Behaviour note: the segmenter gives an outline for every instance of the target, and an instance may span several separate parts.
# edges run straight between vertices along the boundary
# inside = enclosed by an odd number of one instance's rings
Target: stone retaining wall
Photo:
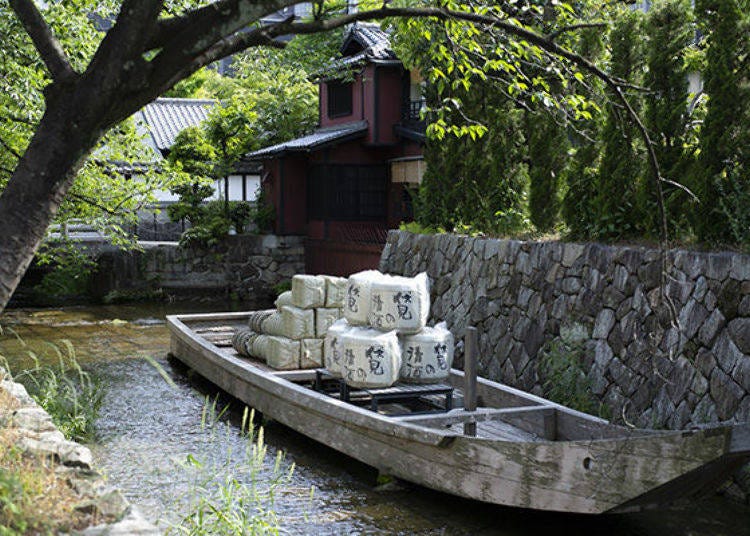
[[[173,242],[142,242],[143,250],[134,252],[108,251],[99,256],[97,272],[94,277],[94,294],[101,297],[114,290],[124,292],[148,289],[162,289],[173,295],[204,293],[216,297],[228,297],[232,295],[243,302],[267,303],[270,297],[274,297],[273,286],[291,278],[294,273],[304,273],[304,238],[294,236],[253,235],[227,236],[222,243],[207,248],[197,247],[182,248]]]
[[[8,412],[0,411],[0,426],[15,428],[18,432],[17,447],[30,455],[54,459],[60,465],[56,471],[65,474],[67,482],[80,498],[75,508],[105,522],[74,533],[84,536],[99,536],[132,535],[153,536],[161,534],[160,530],[143,518],[139,511],[127,501],[120,491],[107,485],[106,479],[91,469],[92,457],[88,448],[75,442],[66,440],[63,435],[55,426],[51,418],[28,394],[24,386],[9,379],[4,370],[0,367],[0,390],[9,394],[17,403],[17,408]]]
[[[538,394],[542,391],[537,357],[541,349],[560,335],[561,326],[580,324],[587,333],[585,365],[593,394],[609,407],[612,418],[645,427],[681,428],[705,422],[750,420],[750,256],[732,253],[701,253],[676,250],[667,252],[668,276],[665,301],[662,297],[660,251],[638,247],[613,247],[601,245],[485,239],[451,235],[420,235],[391,231],[379,265],[382,271],[412,276],[426,270],[432,280],[432,319],[444,319],[459,338],[468,324],[478,327],[480,335],[480,374]]]

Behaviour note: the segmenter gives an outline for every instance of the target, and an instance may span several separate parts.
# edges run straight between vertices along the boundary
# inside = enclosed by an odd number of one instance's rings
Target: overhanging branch
[[[599,22],[597,23],[583,23],[565,26],[549,34],[547,34],[546,38],[551,41],[553,41],[562,34],[582,29],[597,28],[602,28],[607,26],[607,24],[603,22]]]
[[[265,0],[260,2],[251,0],[219,0],[198,9],[188,12],[181,16],[159,20],[151,37],[146,44],[145,50],[169,47],[176,39],[184,52],[199,53],[208,49],[220,40],[224,39],[264,16],[299,2],[299,0]]]
[[[37,8],[33,0],[9,0],[10,5],[33,42],[54,81],[59,81],[71,78],[76,75],[61,45],[54,35]]]

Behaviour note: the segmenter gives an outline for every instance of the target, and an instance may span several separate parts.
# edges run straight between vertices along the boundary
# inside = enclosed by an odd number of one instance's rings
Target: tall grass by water
[[[57,463],[52,458],[29,456],[17,445],[19,435],[10,418],[20,403],[5,390],[0,389],[0,536],[12,536],[26,534],[52,534],[65,533],[85,527],[94,521],[89,514],[75,508],[81,497],[71,486],[65,473],[58,471]],[[5,375],[24,385],[31,396],[49,413],[56,425],[67,438],[80,440],[93,437],[94,423],[103,399],[103,387],[79,366],[71,343],[64,340],[63,351],[56,345],[48,344],[56,360],[56,365],[41,365],[37,356],[30,350],[25,350],[35,365],[30,369],[21,371],[12,378],[7,357],[0,355],[0,363]],[[9,329],[4,333],[0,326],[0,336],[16,336],[24,348],[24,341]]]
[[[240,453],[239,463],[230,448],[222,457],[212,452],[188,455],[181,466],[192,474],[192,484],[189,492],[187,513],[177,522],[170,525],[166,533],[170,535],[200,536],[207,535],[279,535],[282,529],[274,507],[277,496],[291,482],[295,464],[284,467],[284,455],[280,450],[271,458],[264,440],[263,428],[253,426],[254,412],[244,408],[240,433],[244,441],[244,452]],[[218,410],[216,400],[210,402],[207,398],[203,412],[201,426],[212,434],[234,434],[231,425],[221,420],[226,409]]]
[[[69,439],[81,442],[93,441],[95,434],[95,422],[99,414],[105,393],[103,383],[82,368],[77,359],[73,345],[68,339],[62,339],[58,345],[47,341],[46,346],[51,355],[45,356],[47,364],[43,364],[37,354],[27,347],[23,339],[13,331],[8,329],[6,334],[0,326],[0,336],[7,335],[15,336],[32,362],[32,367],[15,372],[8,365],[9,360],[6,356],[0,355],[0,365],[8,371],[15,381],[24,385],[31,397],[48,413],[59,430]]]
[[[277,497],[288,492],[295,465],[284,462],[284,453],[269,454],[262,428],[253,426],[253,411],[244,410],[240,430],[241,442],[224,440],[227,434],[237,435],[237,429],[226,420],[226,406],[221,410],[217,402],[206,399],[201,418],[201,430],[207,434],[207,447],[187,454],[181,464],[181,470],[187,472],[191,484],[186,495],[175,502],[177,517],[166,528],[166,533],[173,535],[277,535],[284,532],[275,509]],[[43,350],[33,350],[11,329],[0,328],[0,337],[14,337],[20,349],[12,355],[0,356],[0,366],[11,372],[8,363],[27,362],[25,370],[13,371],[12,379],[24,385],[29,393],[50,415],[58,428],[67,438],[90,443],[96,438],[95,424],[106,392],[100,380],[79,365],[72,342],[64,339],[55,344],[46,342]],[[47,496],[55,499],[61,513],[65,504],[74,504],[76,495],[63,479],[53,482],[56,473],[51,460],[40,463],[26,456],[15,447],[12,428],[0,427],[4,441],[0,446],[0,535],[21,534],[41,528],[41,533],[53,533],[62,528],[80,527],[80,522],[65,505],[68,516],[53,520],[40,500]],[[168,383],[174,384],[169,374],[152,358],[144,356],[160,373]],[[51,490],[54,483],[56,491],[45,494],[33,492],[46,486]],[[222,445],[227,448],[217,450],[211,446]]]

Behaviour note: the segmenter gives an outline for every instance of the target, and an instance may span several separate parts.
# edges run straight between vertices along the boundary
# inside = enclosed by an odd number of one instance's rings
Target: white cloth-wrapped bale
[[[268,360],[270,353],[270,343],[272,336],[260,334],[251,340],[250,355],[264,361]]]
[[[303,339],[301,342],[300,359],[299,368],[304,369],[323,367],[323,340],[319,339]]]
[[[340,335],[339,339],[343,356],[342,367],[343,377],[347,385],[356,388],[383,388],[391,386],[398,380],[401,363],[401,352],[397,336],[395,331],[385,333],[368,328],[351,328]]]
[[[271,367],[277,370],[293,370],[299,368],[300,360],[300,351],[301,345],[300,341],[293,340],[283,337],[269,336],[269,342],[268,357],[265,362]]]
[[[280,336],[285,335],[282,314],[275,310],[273,313],[264,319],[261,325],[260,333],[267,335]]]
[[[302,309],[292,306],[283,306],[281,312],[281,317],[283,326],[282,333],[287,338],[295,340],[299,340],[307,338],[315,338],[315,313],[314,309]]]
[[[248,321],[248,327],[253,331],[257,333],[262,333],[262,325],[265,320],[276,311],[273,309],[267,309],[269,310],[254,311],[249,314]]]
[[[371,287],[373,283],[378,281],[385,277],[383,274],[375,270],[368,270],[351,275],[348,279],[346,294],[344,305],[344,315],[350,324],[354,326],[361,325],[363,326],[368,324],[371,299]]]
[[[324,338],[329,327],[335,323],[341,316],[341,310],[334,308],[315,308],[315,337],[320,339]]]
[[[241,356],[252,356],[252,344],[254,340],[258,335],[258,334],[250,330],[239,330],[232,336],[232,346]]]
[[[285,291],[280,294],[275,301],[274,304],[277,310],[280,311],[282,306],[288,305],[292,305],[292,291]]]
[[[397,276],[391,277],[385,277],[373,282],[370,289],[371,297],[371,302],[369,314],[369,324],[374,328],[385,331],[396,330],[400,333],[417,333],[425,327],[429,315],[430,301],[428,275],[423,272],[413,278],[409,278]]]
[[[291,297],[293,306],[303,309],[309,309],[325,306],[326,292],[326,283],[324,278],[320,276],[304,275],[293,275],[292,282]]]
[[[343,356],[339,339],[340,335],[351,328],[346,319],[342,318],[333,323],[326,332],[323,349],[324,353],[324,366],[332,376],[341,378],[343,374],[342,369],[342,362]]]
[[[429,327],[424,328],[420,333],[400,336],[399,338],[402,348],[402,362],[400,372],[400,377],[402,381],[410,383],[438,383],[446,380],[449,376],[454,354],[454,339],[452,334],[447,328],[445,322],[441,322],[433,328]]]
[[[344,305],[347,292],[348,279],[343,277],[329,276],[320,276],[324,278],[326,286],[326,297],[325,308],[342,308]]]

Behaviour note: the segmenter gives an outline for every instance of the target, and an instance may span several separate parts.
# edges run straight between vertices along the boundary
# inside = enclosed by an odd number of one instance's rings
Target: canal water
[[[0,352],[16,370],[32,362],[31,353],[41,359],[58,359],[49,342],[64,348],[66,339],[74,345],[78,360],[106,385],[106,396],[97,428],[97,440],[91,446],[98,469],[151,519],[166,527],[178,521],[212,482],[235,478],[262,491],[273,474],[286,474],[293,464],[292,477],[274,490],[273,507],[286,534],[354,534],[487,535],[510,536],[585,534],[615,536],[750,536],[750,509],[715,496],[690,507],[666,512],[593,517],[543,513],[490,506],[399,482],[379,483],[375,471],[314,442],[274,422],[263,422],[264,439],[268,449],[265,466],[249,470],[246,438],[241,433],[243,410],[239,402],[221,394],[209,383],[193,375],[177,362],[167,358],[169,338],[163,318],[167,313],[221,310],[216,304],[142,305],[132,306],[86,307],[51,310],[10,310],[1,316]],[[276,453],[285,453],[278,471],[273,470]]]

